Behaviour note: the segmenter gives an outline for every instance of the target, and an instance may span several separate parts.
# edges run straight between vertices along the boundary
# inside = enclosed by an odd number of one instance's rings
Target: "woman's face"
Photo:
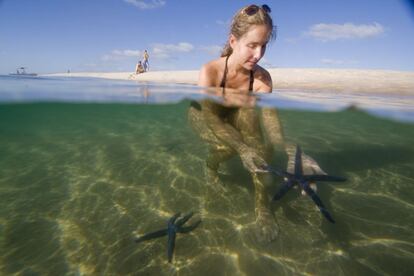
[[[231,35],[230,40],[230,44],[233,50],[234,55],[237,59],[238,63],[244,68],[248,70],[252,70],[263,56],[264,56],[269,38],[270,30],[266,25],[253,25],[248,32],[238,39]]]

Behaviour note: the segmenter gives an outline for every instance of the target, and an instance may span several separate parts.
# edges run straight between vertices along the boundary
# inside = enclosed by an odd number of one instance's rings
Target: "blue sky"
[[[0,75],[12,72],[19,66],[27,66],[29,70],[38,73],[90,71],[132,71],[143,50],[149,49],[151,70],[196,70],[204,63],[218,56],[219,51],[226,41],[229,23],[234,13],[242,6],[256,2],[238,0],[49,0],[0,0]],[[335,68],[352,68],[414,71],[414,13],[412,1],[404,0],[281,0],[256,3],[261,4],[266,3],[273,9],[271,14],[278,29],[277,38],[269,46],[262,63],[266,67]]]

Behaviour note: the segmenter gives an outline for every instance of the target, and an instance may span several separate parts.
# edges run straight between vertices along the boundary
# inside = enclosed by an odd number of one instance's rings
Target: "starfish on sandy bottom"
[[[294,172],[293,174],[285,171],[280,171],[272,168],[268,166],[265,167],[266,170],[284,178],[282,185],[278,192],[274,195],[273,200],[274,201],[281,199],[295,184],[299,185],[313,201],[317,205],[319,209],[326,219],[332,223],[336,223],[335,222],[332,217],[325,207],[321,200],[316,193],[310,186],[311,183],[318,181],[341,182],[346,181],[346,179],[342,177],[333,176],[322,174],[304,175],[302,165],[302,152],[300,146],[296,145],[296,150]]]
[[[187,233],[195,229],[201,222],[201,220],[199,220],[193,224],[189,226],[182,226],[193,216],[193,212],[179,218],[181,213],[176,214],[169,219],[167,224],[167,228],[163,229],[153,232],[149,233],[135,239],[135,242],[139,243],[140,242],[156,238],[162,237],[168,235],[168,251],[167,249],[168,261],[171,263],[172,259],[175,246],[176,234],[179,233]]]

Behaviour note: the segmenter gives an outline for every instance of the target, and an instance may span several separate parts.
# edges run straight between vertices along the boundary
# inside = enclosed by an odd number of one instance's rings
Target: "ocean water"
[[[216,191],[206,177],[205,170],[209,147],[189,122],[188,115],[191,102],[207,100],[220,103],[222,98],[202,95],[199,88],[183,85],[161,85],[87,79],[41,78],[16,79],[0,76],[0,275],[369,275],[412,275],[414,268],[414,123],[413,99],[407,96],[363,95],[345,95],[313,91],[280,91],[255,99],[257,112],[266,107],[277,110],[283,128],[285,140],[300,145],[303,151],[314,159],[325,172],[348,178],[344,183],[318,183],[317,193],[337,222],[333,225],[324,218],[308,196],[302,196],[299,189],[291,189],[281,201],[271,202],[271,210],[278,227],[277,237],[271,242],[263,242],[256,236],[255,189],[251,176],[237,156],[225,163],[219,177],[222,190]],[[189,224],[201,218],[201,224],[189,233],[177,235],[173,260],[170,264],[167,259],[167,237],[136,243],[135,238],[149,232],[165,228],[170,217],[179,212],[195,212]],[[286,169],[287,157],[282,148],[276,148],[270,164],[280,169]],[[269,198],[280,188],[282,178],[269,175]]]

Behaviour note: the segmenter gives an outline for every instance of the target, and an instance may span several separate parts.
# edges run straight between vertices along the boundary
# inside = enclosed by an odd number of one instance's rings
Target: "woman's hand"
[[[268,171],[264,169],[267,165],[267,164],[263,158],[257,154],[257,152],[251,148],[247,146],[240,148],[239,153],[240,157],[244,166],[249,172],[253,173],[268,172]]]

